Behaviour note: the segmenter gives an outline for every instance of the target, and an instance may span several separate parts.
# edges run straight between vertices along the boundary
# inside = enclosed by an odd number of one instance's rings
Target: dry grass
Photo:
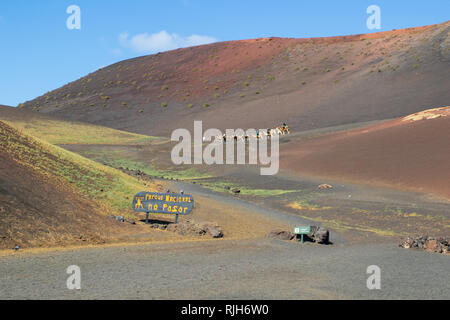
[[[147,143],[154,138],[148,136],[126,132],[105,127],[82,123],[48,119],[35,119],[30,121],[12,120],[4,121],[25,133],[26,133],[52,144],[107,144],[111,145],[120,144],[134,145]]]

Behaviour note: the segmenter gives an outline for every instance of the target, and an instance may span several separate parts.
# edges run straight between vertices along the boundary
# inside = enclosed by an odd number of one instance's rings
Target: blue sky
[[[121,60],[178,47],[210,42],[274,36],[287,37],[312,37],[342,35],[374,32],[440,23],[450,19],[450,0],[407,1],[403,0],[371,0],[313,1],[309,0],[279,1],[229,0],[225,1],[181,0],[170,1],[138,0],[121,1],[117,0],[1,0],[0,5],[0,71],[0,104],[13,105],[29,100],[81,77],[100,68]],[[367,30],[366,21],[369,16],[366,12],[367,7],[374,4],[381,8],[381,30]],[[65,12],[70,5],[77,5],[81,10],[81,30],[68,30],[66,20],[71,15]]]

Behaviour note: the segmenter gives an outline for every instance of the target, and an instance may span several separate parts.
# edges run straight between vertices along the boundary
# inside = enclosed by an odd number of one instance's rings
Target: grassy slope
[[[307,39],[290,39],[272,38],[224,42],[175,50],[126,60],[106,67],[21,105],[22,110],[34,110],[38,113],[53,114],[65,119],[84,121],[124,130],[152,135],[168,136],[174,128],[191,128],[193,120],[203,120],[204,128],[265,128],[288,121],[293,131],[309,130],[358,122],[387,119],[417,112],[425,107],[438,106],[448,102],[449,94],[447,83],[450,54],[449,21],[439,25],[354,36]]]
[[[152,191],[157,190],[155,185],[147,187],[136,179],[112,168],[107,167],[76,154],[65,150],[28,134],[12,128],[8,126],[3,125],[0,132],[0,148],[7,152],[18,162],[23,165],[31,168],[44,175],[70,183],[79,193],[90,199],[96,200],[106,207],[117,213],[124,214],[131,213],[131,200],[134,194],[145,189]]]

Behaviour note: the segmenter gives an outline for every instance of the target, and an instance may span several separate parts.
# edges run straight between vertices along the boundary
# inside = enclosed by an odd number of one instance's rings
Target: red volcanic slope
[[[427,111],[381,124],[331,135],[293,142],[284,146],[281,155],[281,168],[293,171],[324,177],[372,184],[389,186],[432,193],[450,198],[450,106],[441,109]]]
[[[194,120],[204,120],[204,127],[229,128],[270,127],[276,123],[288,121],[294,131],[298,131],[356,122],[392,118],[417,112],[425,105],[446,105],[450,97],[448,86],[450,55],[449,22],[437,25],[363,35],[307,39],[267,38],[251,40],[221,42],[207,45],[180,49],[123,61],[101,69],[78,80],[21,105],[25,109],[54,114],[65,119],[86,121],[125,130],[154,135],[169,135],[174,128],[191,128]]]

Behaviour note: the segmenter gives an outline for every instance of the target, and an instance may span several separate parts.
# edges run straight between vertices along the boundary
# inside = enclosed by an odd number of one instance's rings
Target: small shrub
[[[193,104],[191,103],[187,105],[188,108],[192,108],[193,106]]]
[[[168,104],[166,102],[162,102],[161,105],[162,109],[163,108],[167,107]]]
[[[249,86],[249,82],[244,82],[244,84],[243,85],[247,87]]]
[[[203,106],[205,108],[211,106],[207,103],[204,103]]]

